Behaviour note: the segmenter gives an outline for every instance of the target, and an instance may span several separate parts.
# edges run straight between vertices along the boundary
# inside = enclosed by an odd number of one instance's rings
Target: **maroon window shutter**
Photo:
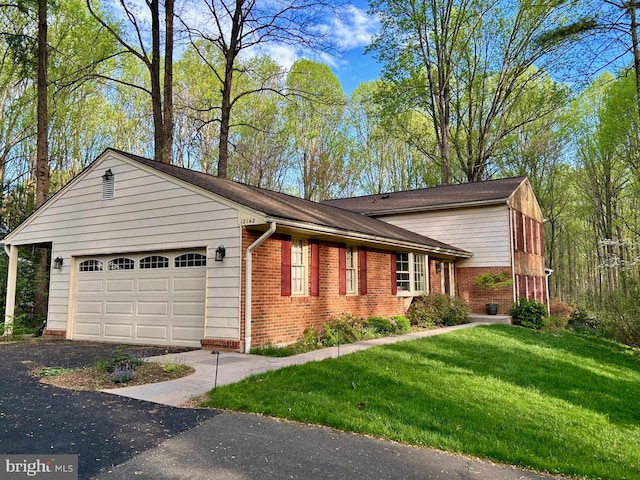
[[[523,221],[523,216],[517,211],[516,220],[516,251],[524,251],[524,242]]]
[[[311,281],[310,292],[311,296],[319,296],[319,244],[318,240],[311,240]]]
[[[541,222],[538,223],[539,233],[539,243],[540,247],[539,254],[544,257],[544,224]]]
[[[392,253],[388,256],[390,256],[391,282],[391,293],[394,295],[398,294],[397,293],[397,272],[396,255]]]
[[[281,296],[291,296],[291,271],[292,267],[291,262],[291,237],[286,236],[281,239]]]
[[[359,283],[360,295],[367,295],[368,292],[367,287],[367,260],[366,249],[360,247],[358,253],[359,279]]]
[[[341,244],[339,247],[339,295],[346,295],[346,245]]]

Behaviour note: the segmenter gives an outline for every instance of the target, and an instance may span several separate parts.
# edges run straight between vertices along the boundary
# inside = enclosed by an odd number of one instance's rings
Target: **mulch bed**
[[[78,454],[79,479],[88,479],[186,430],[192,428],[215,415],[216,411],[170,407],[99,392],[67,390],[42,383],[28,373],[36,367],[61,367],[72,368],[94,365],[97,361],[106,359],[117,347],[129,352],[151,356],[187,350],[133,345],[127,346],[87,342],[53,341],[34,342],[0,343],[0,453],[5,454]]]

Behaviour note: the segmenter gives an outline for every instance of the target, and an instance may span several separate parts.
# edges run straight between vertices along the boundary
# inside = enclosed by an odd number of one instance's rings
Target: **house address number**
[[[255,224],[257,223],[257,219],[254,217],[249,217],[245,218],[241,218],[241,225],[248,225]]]

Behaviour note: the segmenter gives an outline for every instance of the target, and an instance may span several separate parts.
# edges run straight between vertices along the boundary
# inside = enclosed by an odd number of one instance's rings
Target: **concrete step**
[[[470,316],[470,320],[473,322],[479,322],[488,323],[503,324],[512,325],[512,320],[511,316],[507,315],[491,315],[472,313]]]

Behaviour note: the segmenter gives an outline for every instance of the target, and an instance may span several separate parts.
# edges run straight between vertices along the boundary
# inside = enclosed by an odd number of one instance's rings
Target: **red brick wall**
[[[293,342],[301,337],[305,329],[310,327],[320,330],[323,323],[342,313],[349,313],[359,317],[401,315],[405,313],[405,299],[394,296],[391,292],[391,278],[390,257],[393,253],[367,249],[367,295],[338,295],[338,243],[319,242],[319,263],[320,279],[318,296],[281,296],[281,237],[275,234],[253,251],[252,304],[252,346],[258,346],[270,343],[275,344],[285,344]],[[243,253],[262,233],[243,230]],[[241,343],[244,344],[244,281],[243,284],[241,318]],[[243,260],[243,279],[245,265]]]
[[[506,270],[510,272],[512,270],[498,267],[494,268],[476,267],[456,268],[457,295],[470,306],[473,313],[479,313],[486,314],[486,303],[498,303],[498,314],[507,314],[514,300],[513,293],[513,285],[499,289],[496,291],[488,291],[482,292],[474,283],[477,276],[483,273],[499,273]]]

